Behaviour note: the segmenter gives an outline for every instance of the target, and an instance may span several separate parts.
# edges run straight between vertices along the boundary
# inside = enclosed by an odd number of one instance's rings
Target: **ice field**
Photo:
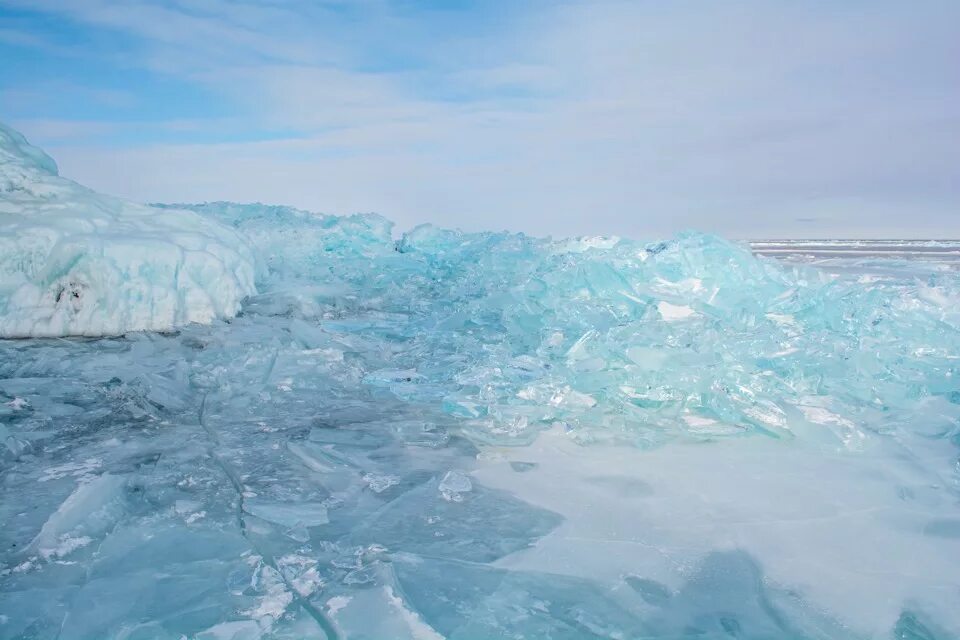
[[[333,217],[265,204],[137,205],[102,196],[58,176],[53,161],[9,129],[0,129],[0,335],[0,477],[0,638],[253,640],[310,638],[417,639],[938,639],[960,638],[960,279],[958,242],[871,243],[842,241],[737,243],[693,232],[653,243],[605,237],[552,240],[505,233],[467,234],[425,226],[400,234],[376,215]]]

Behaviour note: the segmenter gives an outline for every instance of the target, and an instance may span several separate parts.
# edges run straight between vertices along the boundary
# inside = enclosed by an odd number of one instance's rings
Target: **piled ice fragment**
[[[692,232],[654,245],[609,237],[553,241],[506,233],[467,234],[423,226],[395,238],[390,223],[376,215],[324,216],[285,207],[223,203],[143,207],[110,200],[57,177],[52,161],[5,129],[0,169],[0,222],[46,239],[28,261],[18,243],[0,244],[0,322],[4,335],[125,334],[96,340],[0,340],[0,637],[7,638],[719,638],[948,638],[960,633],[954,546],[960,535],[956,444],[960,443],[960,282],[955,271],[897,269],[865,280],[758,259],[742,246]],[[66,306],[48,293],[64,279],[86,283],[81,302]],[[80,247],[63,269],[55,259],[67,245]],[[132,260],[154,241],[156,263]],[[97,289],[101,271],[117,281]]]
[[[405,344],[384,368],[365,373],[364,384],[380,386],[407,400],[442,406],[474,439],[513,444],[531,439],[539,429],[562,423],[584,440],[622,439],[644,446],[679,437],[704,439],[752,433],[787,439],[801,434],[856,448],[866,430],[909,429],[918,402],[960,402],[956,378],[960,338],[960,279],[955,271],[931,272],[922,278],[884,279],[865,283],[804,267],[785,267],[716,237],[689,232],[657,245],[618,239],[548,240],[507,233],[464,234],[423,225],[393,240],[389,223],[375,216],[334,217],[313,215],[287,208],[215,203],[189,207],[233,226],[269,258],[262,295],[249,300],[248,309],[321,318],[326,329]]]

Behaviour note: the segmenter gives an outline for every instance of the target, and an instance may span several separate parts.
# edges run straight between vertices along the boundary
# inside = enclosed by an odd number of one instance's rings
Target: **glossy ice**
[[[952,638],[960,634],[960,524],[957,446],[960,442],[960,279],[950,268],[828,271],[758,258],[746,247],[692,232],[657,244],[598,237],[554,241],[509,234],[466,234],[420,226],[394,241],[390,224],[379,216],[326,217],[282,207],[215,203],[188,207],[245,238],[259,261],[257,290],[236,318],[164,333],[131,333],[117,338],[0,341],[0,638]]]

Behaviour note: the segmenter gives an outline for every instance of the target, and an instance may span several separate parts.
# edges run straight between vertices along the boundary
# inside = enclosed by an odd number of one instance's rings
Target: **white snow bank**
[[[254,293],[255,262],[252,250],[234,230],[192,212],[150,207],[103,195],[59,176],[55,162],[42,151],[30,145],[20,134],[0,124],[0,337],[102,336],[142,330],[167,330],[192,322],[205,323],[237,314],[243,297]]]

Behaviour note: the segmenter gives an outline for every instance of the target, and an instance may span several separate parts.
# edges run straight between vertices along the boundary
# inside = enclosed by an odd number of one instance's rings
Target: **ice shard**
[[[395,236],[390,222],[376,215],[328,216],[281,206],[223,203],[140,206],[100,196],[57,176],[52,160],[5,128],[0,137],[0,334],[27,338],[0,342],[0,638],[638,638],[960,638],[958,539],[960,535],[960,278],[952,262],[907,259],[887,249],[867,258],[868,244],[827,259],[773,260],[731,241],[693,232],[653,243],[617,238],[548,239],[508,233],[466,233],[424,225]],[[941,241],[936,256],[960,245]]]

